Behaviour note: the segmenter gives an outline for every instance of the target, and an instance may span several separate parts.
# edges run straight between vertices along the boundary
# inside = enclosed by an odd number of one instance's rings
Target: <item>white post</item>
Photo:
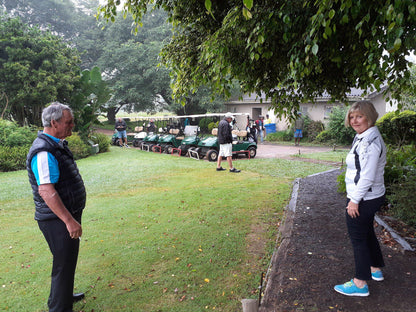
[[[258,300],[256,299],[243,299],[241,300],[243,308],[243,312],[258,312]]]

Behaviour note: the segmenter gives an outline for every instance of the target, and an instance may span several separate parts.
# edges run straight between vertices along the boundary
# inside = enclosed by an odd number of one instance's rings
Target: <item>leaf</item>
[[[287,15],[286,14],[283,18],[283,22],[286,24],[290,24],[290,20],[291,21],[289,16]]]
[[[244,5],[246,6],[249,11],[252,7],[253,5],[253,0],[243,0]]]
[[[243,16],[244,16],[246,20],[248,20],[252,18],[252,15],[250,11],[246,9],[248,8],[244,7],[243,10]]]
[[[333,8],[329,13],[329,18],[332,19],[335,15],[335,11]]]
[[[319,48],[319,46],[315,43],[312,48],[312,53],[315,55],[317,55]]]
[[[211,10],[212,4],[210,0],[205,0],[205,6],[207,10],[207,11],[211,13]]]
[[[395,50],[399,50],[401,46],[402,42],[400,38],[396,38],[395,42],[394,43],[394,48]]]

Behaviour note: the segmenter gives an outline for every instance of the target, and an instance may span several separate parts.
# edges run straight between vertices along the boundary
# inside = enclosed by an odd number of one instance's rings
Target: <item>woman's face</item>
[[[367,118],[362,112],[358,111],[354,111],[349,114],[349,122],[351,127],[359,134],[363,133],[364,132],[369,128],[369,124]]]

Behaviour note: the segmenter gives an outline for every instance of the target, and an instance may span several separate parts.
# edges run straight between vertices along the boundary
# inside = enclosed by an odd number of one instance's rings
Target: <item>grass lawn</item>
[[[293,179],[329,169],[327,165],[276,159],[236,160],[236,167],[243,170],[238,174],[215,171],[215,164],[186,158],[113,147],[109,153],[100,154],[77,161],[87,189],[87,205],[83,217],[83,233],[75,283],[75,292],[86,292],[85,300],[75,304],[74,311],[142,311],[191,312],[215,310],[228,312],[241,310],[240,299],[257,297],[261,273],[266,271],[274,248],[279,224],[284,216],[283,210],[289,200]],[[0,246],[0,311],[45,311],[50,282],[51,256],[45,240],[33,219],[34,206],[26,171],[0,173],[0,224],[2,236]]]
[[[349,151],[349,149],[337,149],[337,150],[325,152],[313,153],[309,153],[298,155],[294,155],[295,157],[312,159],[326,161],[336,162],[345,163],[345,160],[347,155]]]

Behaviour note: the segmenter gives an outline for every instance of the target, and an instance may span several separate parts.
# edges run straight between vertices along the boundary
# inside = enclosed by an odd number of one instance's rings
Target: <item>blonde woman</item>
[[[384,169],[386,162],[386,148],[380,133],[375,123],[379,115],[370,101],[360,101],[353,104],[348,111],[345,120],[346,127],[352,127],[356,132],[352,147],[346,159],[347,168],[345,178],[347,193],[346,220],[349,235],[353,248],[355,264],[355,277],[348,282],[334,287],[335,291],[348,296],[369,296],[367,280],[381,281],[384,279],[381,269],[384,265],[383,257],[373,226],[375,212],[379,211],[385,200]]]

